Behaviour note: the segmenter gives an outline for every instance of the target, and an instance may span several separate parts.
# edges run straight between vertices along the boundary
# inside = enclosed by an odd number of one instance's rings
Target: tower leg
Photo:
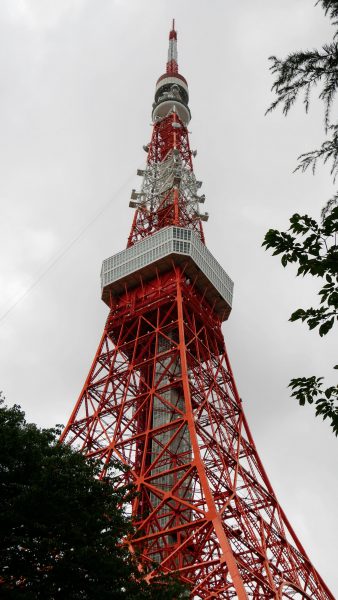
[[[122,296],[112,307],[98,351],[81,395],[62,437],[88,455],[101,458],[103,476],[113,455],[131,468],[128,475],[139,492],[133,503],[132,510],[136,530],[130,542],[140,556],[149,579],[155,576],[159,569],[165,573],[175,572],[191,587],[193,600],[210,598],[231,599],[308,598],[322,600],[333,598],[311,564],[282,511],[261,463],[245,418],[225,347],[220,322],[201,292],[184,274],[184,268],[173,265],[172,270]]]

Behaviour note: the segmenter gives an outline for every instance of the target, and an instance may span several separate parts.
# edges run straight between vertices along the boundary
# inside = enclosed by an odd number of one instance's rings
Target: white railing
[[[174,254],[189,256],[230,307],[232,303],[233,289],[233,282],[218,262],[192,229],[171,226],[165,228],[111,257],[103,261],[101,273],[101,283],[102,291],[106,287],[139,271],[162,259]]]

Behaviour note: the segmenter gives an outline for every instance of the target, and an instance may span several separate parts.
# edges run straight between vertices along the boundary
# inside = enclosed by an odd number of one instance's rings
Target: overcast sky
[[[293,376],[326,375],[332,384],[336,331],[323,339],[300,324],[287,323],[292,310],[314,304],[317,282],[296,279],[293,268],[285,269],[260,246],[268,228],[287,228],[289,215],[297,211],[318,216],[322,204],[332,196],[334,189],[327,170],[318,170],[317,176],[292,174],[299,153],[317,147],[324,137],[322,109],[316,100],[308,116],[300,105],[285,119],[279,112],[264,118],[264,112],[272,98],[268,58],[272,53],[282,57],[293,50],[317,47],[332,37],[331,27],[313,0],[95,0],[0,0],[0,290],[0,383],[9,403],[20,403],[29,419],[44,427],[67,421],[93,359],[107,314],[107,307],[100,300],[99,274],[102,260],[125,247],[133,212],[128,207],[131,189],[140,184],[135,171],[146,163],[142,145],[151,139],[151,111],[155,82],[165,68],[168,32],[172,17],[176,17],[180,71],[188,80],[190,89],[191,147],[199,149],[194,168],[207,199],[205,206],[211,217],[205,227],[208,246],[235,282],[234,310],[224,332],[234,373],[258,450],[281,503],[311,559],[331,589],[338,597],[337,456],[338,443],[327,424],[315,419],[312,407],[300,408],[289,396],[287,384]]]

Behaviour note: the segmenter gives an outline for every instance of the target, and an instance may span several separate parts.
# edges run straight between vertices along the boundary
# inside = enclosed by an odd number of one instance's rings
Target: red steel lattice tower
[[[201,184],[195,177],[187,127],[190,117],[187,80],[177,71],[177,37],[174,22],[169,38],[169,50],[166,72],[157,81],[152,114],[153,128],[151,142],[144,148],[148,154],[146,168],[137,172],[143,178],[140,192],[132,191],[130,205],[135,211],[127,248],[103,262],[101,275],[102,297],[110,310],[99,346],[85,384],[62,437],[66,442],[79,447],[86,456],[101,458],[103,477],[114,455],[131,468],[128,474],[139,492],[132,505],[136,531],[129,541],[131,550],[138,552],[149,579],[159,572],[176,572],[191,588],[191,599],[221,598],[258,599],[279,598],[328,600],[333,596],[311,563],[280,506],[265,472],[246,421],[231,369],[221,329],[231,310],[233,283],[206,247],[202,224],[209,216],[199,210],[206,197],[198,192]]]

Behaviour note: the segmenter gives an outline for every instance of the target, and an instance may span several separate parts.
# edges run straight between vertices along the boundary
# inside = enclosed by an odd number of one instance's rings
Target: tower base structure
[[[111,300],[111,309],[91,370],[63,437],[90,457],[101,458],[103,478],[113,455],[130,468],[127,476],[139,492],[133,502],[132,513],[136,530],[128,544],[138,554],[150,579],[159,572],[175,573],[191,587],[191,598],[289,598],[328,599],[333,597],[311,564],[278,503],[260,460],[245,418],[232,373],[221,330],[221,321],[206,299],[202,290],[186,272],[190,261],[178,263],[172,257],[170,269],[148,281],[141,278],[137,287]]]

